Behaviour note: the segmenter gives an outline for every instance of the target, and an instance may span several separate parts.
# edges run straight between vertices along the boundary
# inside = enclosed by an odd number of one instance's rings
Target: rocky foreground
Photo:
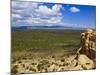
[[[85,30],[82,34],[81,32],[80,45],[79,50],[78,48],[76,54],[67,58],[66,57],[60,58],[59,59],[54,56],[46,57],[41,59],[41,58],[34,59],[36,58],[30,59],[24,59],[18,60],[13,62],[11,66],[11,70],[12,74],[17,74],[32,73],[38,73],[49,72],[53,72],[68,71],[84,70],[86,70],[95,69],[96,67],[96,59],[95,61],[96,57],[96,35],[95,31],[94,31],[90,29]]]

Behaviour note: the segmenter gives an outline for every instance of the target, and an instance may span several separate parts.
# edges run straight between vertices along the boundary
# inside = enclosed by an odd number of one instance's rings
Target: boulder
[[[91,69],[95,68],[95,64],[94,64],[93,60],[89,59],[86,55],[82,54],[78,56],[78,65],[81,65],[83,67],[81,68],[87,69]]]

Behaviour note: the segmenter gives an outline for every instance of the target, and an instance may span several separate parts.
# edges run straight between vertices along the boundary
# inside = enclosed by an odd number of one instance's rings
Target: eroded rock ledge
[[[82,34],[81,32],[80,45],[81,46],[77,51],[77,57],[78,65],[80,65],[84,68],[87,69],[91,69],[96,68],[96,60],[95,62],[96,56],[96,32],[91,29],[89,29],[85,30]]]
[[[86,32],[81,33],[80,44],[81,46],[78,50],[79,55],[80,54],[84,54],[90,58],[91,59],[95,59],[96,57],[96,32],[91,29],[87,29],[87,30],[84,31]]]

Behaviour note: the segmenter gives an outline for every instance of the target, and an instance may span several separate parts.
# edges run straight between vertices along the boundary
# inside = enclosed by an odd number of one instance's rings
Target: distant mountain
[[[84,30],[86,28],[81,28],[75,27],[63,26],[56,25],[52,26],[20,26],[14,27],[13,25],[12,30],[29,30],[32,29],[30,30],[35,29],[66,29],[79,30]]]
[[[39,29],[44,28],[42,29],[49,28],[66,28],[63,26],[28,26],[29,29],[34,29],[35,28]]]
[[[20,29],[39,29],[44,28],[42,29],[49,28],[66,28],[63,26],[16,26],[18,27],[14,26],[11,28]]]

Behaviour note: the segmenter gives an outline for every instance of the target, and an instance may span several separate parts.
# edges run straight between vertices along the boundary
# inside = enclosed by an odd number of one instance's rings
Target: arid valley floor
[[[19,30],[17,31],[12,31],[12,49],[11,70],[12,74],[16,74],[17,73],[21,74],[28,73],[34,73],[51,72],[69,71],[83,70],[92,69],[94,69],[95,68],[93,62],[87,57],[83,55],[82,55],[86,60],[87,58],[87,62],[92,63],[89,65],[88,66],[88,68],[84,67],[81,65],[79,65],[77,59],[74,58],[76,58],[76,54],[77,50],[80,46],[80,34],[84,31],[78,30],[45,30],[29,30],[25,31]],[[91,66],[92,65],[92,68]]]

